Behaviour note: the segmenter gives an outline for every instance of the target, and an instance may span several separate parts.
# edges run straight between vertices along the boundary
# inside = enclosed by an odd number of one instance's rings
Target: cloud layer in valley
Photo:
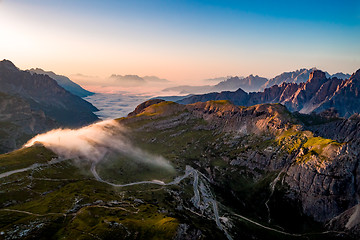
[[[135,161],[161,166],[168,169],[173,169],[169,162],[160,156],[155,156],[144,151],[134,146],[130,142],[126,137],[127,130],[114,120],[108,120],[100,122],[78,129],[56,129],[36,136],[27,142],[23,147],[29,147],[37,143],[41,143],[46,147],[50,149],[60,157],[68,159],[76,159],[88,161],[93,163],[97,163],[105,159],[109,154],[116,153],[120,153],[128,156]]]
[[[138,105],[152,97],[147,95],[143,96],[144,95],[136,95],[124,93],[110,93],[106,94],[102,93],[98,93],[91,96],[86,97],[85,100],[89,101],[99,109],[99,111],[94,113],[99,117],[104,120],[110,119],[114,119],[127,116],[127,114],[133,111]]]

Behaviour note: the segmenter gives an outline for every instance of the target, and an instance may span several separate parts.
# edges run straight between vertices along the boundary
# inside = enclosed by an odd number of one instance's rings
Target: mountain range
[[[274,85],[279,85],[283,83],[283,82],[288,83],[295,83],[299,84],[308,80],[310,76],[310,73],[318,69],[314,67],[315,68],[306,69],[302,69],[290,72],[285,72],[271,79],[270,79],[259,89],[257,90],[262,90],[266,88],[270,87]],[[351,75],[349,74],[345,74],[341,72],[331,75],[327,72],[325,72],[326,77],[329,78],[336,78],[344,80],[349,78]]]
[[[309,79],[305,82],[296,83],[290,82],[284,82],[279,85],[275,85],[260,92],[245,93],[241,88],[234,92],[225,91],[218,93],[210,93],[202,95],[196,95],[177,101],[180,103],[186,104],[198,102],[203,102],[211,100],[231,100],[235,105],[250,106],[262,103],[280,103],[284,105],[291,111],[298,111],[302,113],[320,112],[332,108],[336,109],[340,116],[348,117],[355,113],[360,113],[359,101],[360,75],[360,70],[357,71],[348,78],[344,80],[336,78],[327,78],[325,73],[319,70],[314,70],[309,74]]]
[[[29,139],[33,136],[39,133],[50,130],[56,127],[78,127],[86,125],[98,120],[96,116],[93,112],[98,110],[93,105],[79,97],[72,94],[63,88],[53,79],[47,75],[41,74],[31,73],[19,70],[13,63],[7,60],[0,61],[0,109],[1,123],[0,130],[2,137],[0,140],[0,152],[6,152],[20,147]]]
[[[291,72],[285,72],[273,78],[269,79],[257,76],[251,75],[247,77],[229,77],[225,79],[219,83],[215,85],[193,86],[186,85],[168,88],[167,88],[162,91],[177,91],[181,94],[201,94],[213,92],[228,91],[234,91],[240,88],[246,92],[256,92],[275,85],[279,85],[284,82],[289,83],[297,83],[299,84],[308,80],[311,72],[317,69],[315,68],[307,69],[302,69]],[[348,74],[341,73],[336,73],[332,75],[326,72],[325,73],[327,78],[332,78],[347,79],[351,76]]]
[[[247,77],[230,77],[222,81],[215,85],[194,86],[186,85],[174,87],[166,88],[163,90],[164,92],[171,91],[177,91],[181,94],[205,93],[211,92],[226,91],[241,88],[245,90],[250,92],[252,91],[256,91],[260,88],[267,82],[266,78],[259,77],[259,76],[250,75]]]

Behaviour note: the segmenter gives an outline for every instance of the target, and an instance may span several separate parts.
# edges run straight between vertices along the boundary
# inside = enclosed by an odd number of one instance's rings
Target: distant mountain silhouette
[[[347,79],[351,77],[351,75],[350,74],[346,74],[341,72],[337,73],[336,73],[330,76],[332,78],[337,77],[335,78],[343,79]]]
[[[162,91],[177,91],[182,94],[206,93],[211,92],[228,91],[232,91],[241,88],[245,91],[250,92],[257,91],[266,83],[268,79],[258,76],[250,75],[246,78],[234,76],[236,77],[231,77],[212,86],[210,85],[196,86],[192,86],[186,85],[168,88],[167,88]]]
[[[192,86],[188,85],[183,85],[174,87],[166,88],[162,91],[176,91],[182,94],[202,94],[214,92],[229,91],[235,91],[240,88],[246,92],[253,92],[262,91],[266,88],[268,88],[275,85],[279,85],[284,82],[289,83],[300,83],[305,82],[309,79],[310,73],[317,69],[315,68],[308,69],[304,68],[295,71],[289,72],[285,72],[271,79],[264,78],[257,75],[250,75],[246,77],[229,77],[215,85]],[[327,78],[331,78],[335,77],[341,79],[347,79],[351,76],[348,74],[338,73],[331,75],[329,73],[325,72]]]
[[[60,86],[71,93],[80,97],[85,97],[95,94],[91,92],[84,89],[79,85],[70,80],[68,77],[60,75],[58,75],[51,71],[44,71],[43,69],[39,68],[33,68],[27,71],[31,72],[29,73],[43,74],[47,75],[51,78],[55,80]]]
[[[236,89],[241,88],[245,91],[249,92],[258,91],[260,87],[266,83],[268,79],[261,77],[252,75],[248,75],[250,76],[244,78],[234,77],[230,78],[225,81],[223,81],[214,86],[214,90],[217,91],[223,91],[232,90]]]

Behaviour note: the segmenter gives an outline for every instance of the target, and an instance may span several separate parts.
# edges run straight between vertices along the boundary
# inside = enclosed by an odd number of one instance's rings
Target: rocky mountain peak
[[[315,70],[311,72],[309,78],[309,80],[307,81],[312,82],[317,80],[321,80],[326,79],[326,76],[324,72],[320,70]]]
[[[8,70],[16,71],[19,69],[10,61],[5,59],[1,61],[0,62],[0,67],[4,68]]]
[[[351,75],[350,79],[355,79],[360,80],[360,70],[359,68],[356,72]]]
[[[309,96],[311,95],[319,89],[321,85],[325,83],[328,79],[327,80],[326,75],[323,71],[319,70],[315,70],[310,73],[309,78],[305,85],[304,84],[304,89],[308,91]]]

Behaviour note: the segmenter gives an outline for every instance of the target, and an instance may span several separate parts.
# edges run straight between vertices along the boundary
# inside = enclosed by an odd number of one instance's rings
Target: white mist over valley
[[[173,169],[169,162],[162,157],[152,155],[142,150],[135,146],[127,139],[126,134],[127,130],[114,120],[106,120],[77,129],[55,129],[43,134],[39,134],[27,142],[23,147],[29,147],[39,143],[50,149],[60,157],[67,159],[75,159],[89,161],[96,164],[106,159],[107,156],[113,153],[119,153],[131,157],[134,161],[138,161],[147,164],[159,166],[168,169]]]

